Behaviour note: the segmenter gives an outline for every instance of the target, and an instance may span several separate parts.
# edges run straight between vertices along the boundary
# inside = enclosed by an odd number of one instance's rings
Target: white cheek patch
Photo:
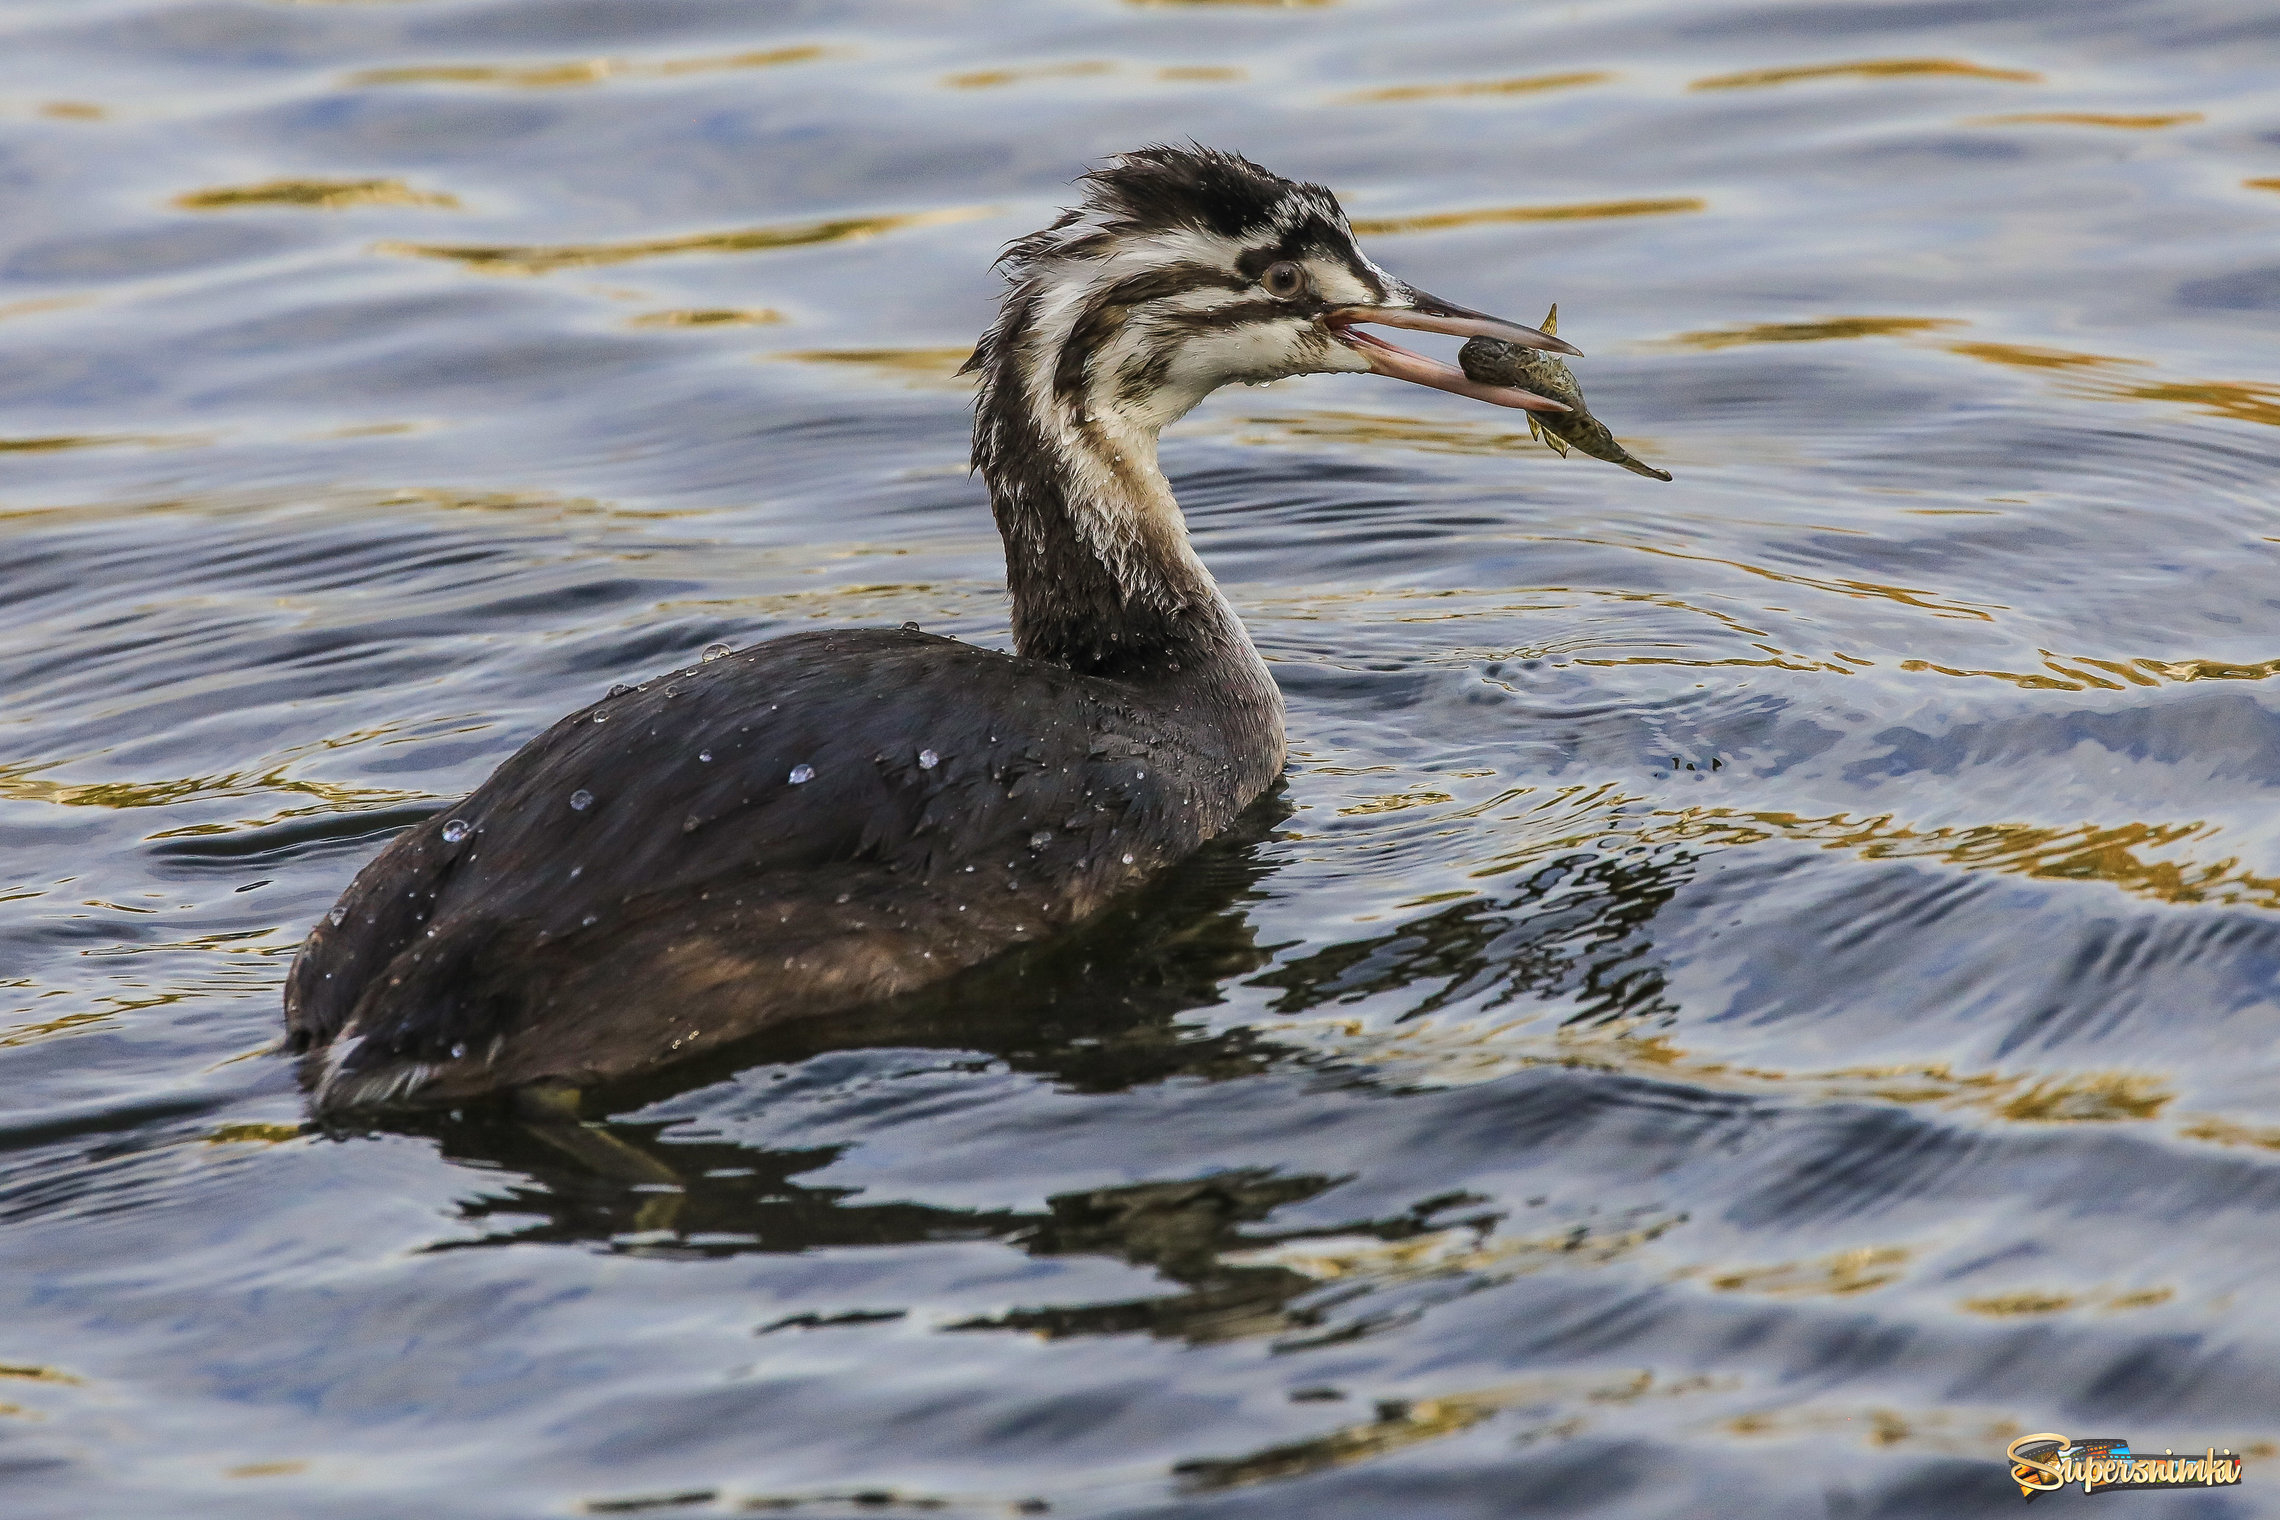
[[[1367,286],[1342,261],[1314,258],[1306,261],[1305,266],[1317,293],[1327,302],[1339,306],[1375,303],[1378,298],[1376,292]]]
[[[1313,343],[1309,337],[1311,322],[1295,317],[1270,323],[1247,323],[1240,327],[1188,335],[1178,345],[1166,374],[1164,411],[1176,406],[1167,421],[1184,414],[1213,390],[1232,380],[1256,383],[1287,377],[1312,368]]]

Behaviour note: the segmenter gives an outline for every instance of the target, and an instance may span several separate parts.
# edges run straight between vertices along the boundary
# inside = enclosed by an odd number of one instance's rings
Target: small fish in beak
[[[1506,382],[1483,382],[1457,367],[1404,348],[1358,329],[1364,323],[1459,336],[1515,349],[1545,349],[1581,357],[1581,351],[1548,333],[1463,307],[1406,287],[1402,304],[1344,307],[1327,314],[1325,321],[1333,334],[1363,357],[1373,372],[1497,405],[1541,413],[1564,413],[1566,404]]]
[[[1471,336],[1458,355],[1462,374],[1480,386],[1517,389],[1561,401],[1567,408],[1562,412],[1530,412],[1530,434],[1564,457],[1571,445],[1592,457],[1616,464],[1634,473],[1668,482],[1674,477],[1633,457],[1586,407],[1582,393],[1566,363],[1555,354],[1487,336]],[[1556,333],[1557,309],[1555,304],[1541,326],[1544,334]]]

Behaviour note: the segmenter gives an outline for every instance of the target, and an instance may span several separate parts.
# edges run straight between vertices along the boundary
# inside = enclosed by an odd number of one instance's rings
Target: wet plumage
[[[1555,408],[1354,331],[1360,321],[1554,345],[1557,339],[1422,295],[1363,256],[1333,195],[1211,150],[1151,148],[1088,175],[1084,203],[1006,251],[1007,292],[969,367],[979,372],[974,451],[1006,548],[1015,654],[994,653],[908,628],[793,634],[616,692],[538,735],[469,797],[401,836],[368,865],[304,945],[287,982],[288,1038],[320,1109],[456,1101],[501,1088],[584,1086],[639,1072],[792,1019],[823,1017],[919,988],[1080,919],[1225,828],[1276,780],[1285,758],[1280,695],[1248,636],[1194,552],[1156,458],[1156,433],[1221,384],[1319,371],[1378,372],[1521,408]]]

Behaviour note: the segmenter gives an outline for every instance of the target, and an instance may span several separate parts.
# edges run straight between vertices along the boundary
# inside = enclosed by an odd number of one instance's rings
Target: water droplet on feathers
[[[938,752],[930,748],[920,749],[917,759],[920,769],[929,770],[936,768],[941,761]]]
[[[1029,839],[1029,847],[1033,850],[1042,850],[1051,844],[1053,835],[1051,831],[1042,829],[1033,833]]]
[[[444,824],[440,832],[444,842],[457,843],[463,841],[470,832],[470,827],[465,821],[458,819],[451,819]]]
[[[732,646],[724,642],[718,642],[705,646],[700,656],[703,662],[711,662],[726,657],[734,652]]]
[[[816,773],[813,766],[804,763],[794,767],[790,772],[788,778],[790,785],[801,785],[813,779]]]
[[[703,750],[699,752],[697,757],[700,762],[709,763],[714,759],[712,751],[708,750]]]
[[[573,792],[568,799],[569,805],[574,811],[584,811],[591,807],[594,800],[592,793],[584,789],[580,789]]]

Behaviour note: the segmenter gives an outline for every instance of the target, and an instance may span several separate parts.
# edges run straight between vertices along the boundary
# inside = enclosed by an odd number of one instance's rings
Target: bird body
[[[296,1023],[335,1061],[336,1101],[355,1106],[414,1094],[433,1102],[541,1080],[584,1084],[719,1045],[774,1023],[885,999],[1070,923],[1221,830],[1274,779],[1282,760],[1279,706],[1228,691],[1202,666],[1155,682],[1113,681],[911,630],[795,634],[664,676],[567,716],[515,755],[474,795],[393,841],[312,936],[296,974]]]
[[[1079,920],[1224,829],[1277,779],[1285,760],[1281,699],[1266,665],[1196,554],[1156,457],[1156,434],[1220,384],[1317,371],[1376,371],[1508,405],[1557,410],[1559,403],[1486,385],[1351,328],[1361,320],[1561,347],[1556,339],[1423,296],[1365,259],[1332,195],[1211,150],[1152,148],[1089,175],[1086,203],[1006,252],[1009,291],[968,367],[979,373],[974,452],[1005,544],[1015,653],[992,652],[906,627],[792,634],[615,692],[537,736],[468,798],[400,836],[366,867],[298,954],[285,993],[288,1037],[319,1110],[458,1101],[505,1088],[592,1084],[659,1066],[789,1020],[829,1015],[916,989]]]

